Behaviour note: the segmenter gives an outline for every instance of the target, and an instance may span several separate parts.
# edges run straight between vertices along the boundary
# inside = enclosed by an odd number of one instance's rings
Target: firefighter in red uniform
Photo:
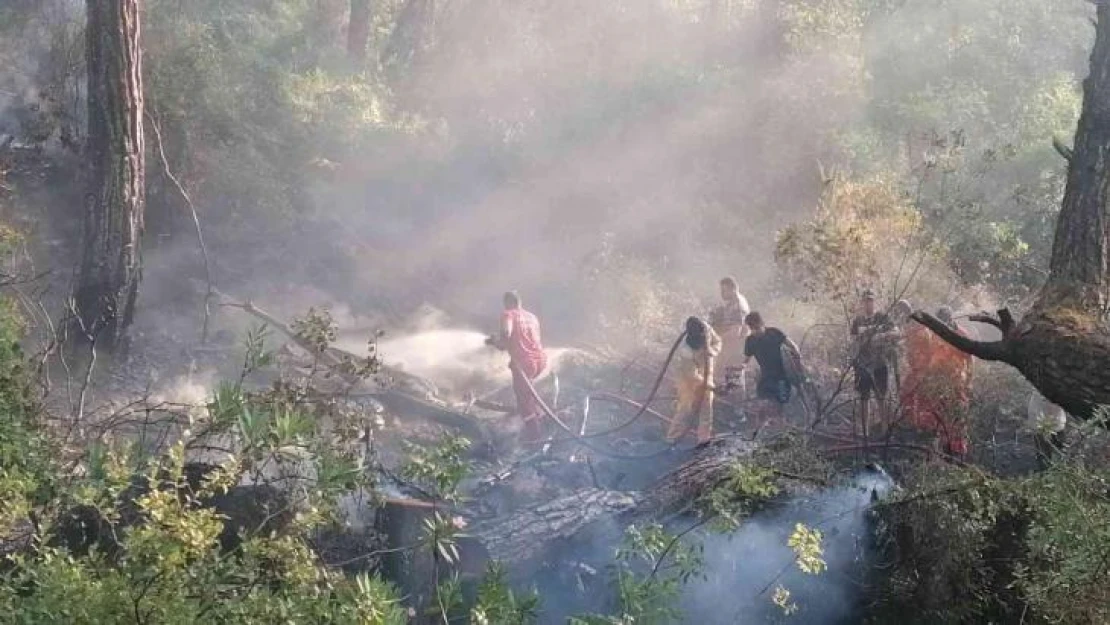
[[[547,359],[541,343],[540,326],[536,316],[523,308],[521,298],[517,292],[511,291],[504,294],[504,308],[501,315],[499,335],[490,341],[498,349],[509,352],[513,381],[513,388],[516,399],[517,415],[523,420],[525,445],[540,442],[544,439],[543,413],[526,380],[534,382],[547,368]]]

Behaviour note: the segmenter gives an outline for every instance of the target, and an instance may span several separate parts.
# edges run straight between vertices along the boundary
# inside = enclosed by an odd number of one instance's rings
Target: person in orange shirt
[[[920,429],[936,432],[946,452],[955,455],[965,455],[968,451],[966,415],[970,406],[970,395],[972,375],[972,357],[953,347],[919,324],[914,324],[906,330],[904,347],[906,355],[907,368],[900,391],[901,405],[910,424]],[[937,311],[937,317],[958,333],[966,335],[965,331],[956,324],[949,308],[943,307]]]

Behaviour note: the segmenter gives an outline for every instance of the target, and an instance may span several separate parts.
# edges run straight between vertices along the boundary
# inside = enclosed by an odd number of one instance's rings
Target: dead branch
[[[1064,145],[1062,141],[1054,135],[1052,139],[1052,144],[1054,148],[1064,159],[1070,163],[1073,157],[1073,150]]]
[[[168,160],[165,154],[160,125],[148,109],[146,114],[156,137],[157,148],[164,174],[170,180],[189,208],[193,222],[198,243],[202,256],[207,290],[204,301],[204,315],[202,329],[201,343],[206,344],[210,320],[210,303],[215,293],[211,274],[208,251],[203,238],[202,229],[196,208],[185,188],[169,167]]]
[[[1010,356],[1006,344],[1002,341],[985,342],[971,339],[959,333],[937,318],[930,314],[922,311],[918,311],[910,315],[912,319],[930,329],[943,340],[959,350],[984,360],[1006,362]]]
[[[983,313],[971,315],[967,318],[971,321],[991,325],[1002,331],[1002,325],[999,319],[989,313],[983,312]]]

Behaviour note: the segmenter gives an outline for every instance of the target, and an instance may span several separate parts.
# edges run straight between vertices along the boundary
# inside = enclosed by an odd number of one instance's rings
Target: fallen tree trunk
[[[557,542],[572,539],[585,529],[598,522],[616,517],[636,508],[638,502],[635,496],[625,493],[596,489],[588,489],[526,509],[492,523],[478,526],[469,532],[481,545],[487,559],[510,563],[515,566],[535,560],[543,555]]]
[[[345,363],[360,361],[366,358],[332,346],[327,347],[322,353],[316,354],[315,348],[284,322],[258,307],[250,301],[239,301],[213,288],[214,295],[219,298],[220,306],[238,308],[260,319],[286,336],[301,349],[310,354],[318,355],[323,364],[336,369]],[[379,370],[385,375],[388,382],[400,383],[402,387],[418,395],[423,394],[425,398],[434,398],[439,395],[438,388],[428,380],[382,363]],[[344,376],[353,381],[350,376]]]
[[[1108,262],[1110,258],[1110,84],[1110,2],[1097,0],[1096,37],[1090,60],[1090,74],[1084,82],[1084,102],[1072,151],[1062,151],[1068,162],[1068,180],[1061,210],[1058,216],[1048,278],[1031,310],[1017,323],[1005,308],[995,317],[981,315],[976,319],[998,327],[1004,335],[1000,341],[986,342],[965,338],[933,316],[918,311],[912,317],[959,350],[985,360],[1005,362],[1017,368],[1045,397],[1079,418],[1091,418],[1099,405],[1110,405],[1110,328],[1106,322],[1110,297]]]
[[[431,381],[381,363],[381,369],[388,381],[399,382],[397,386],[386,386],[372,396],[395,414],[417,415],[457,430],[463,435],[475,441],[487,439],[487,434],[480,421],[473,417],[452,409],[437,399],[438,389]],[[310,354],[316,353],[314,347],[297,334],[289,325],[248,301],[239,301],[213,288],[213,293],[219,300],[221,306],[240,309],[262,320],[269,326],[284,334],[298,347]],[[319,355],[322,363],[351,385],[363,384],[366,380],[345,374],[342,364],[356,362],[362,358],[352,353],[333,347],[329,347]]]
[[[484,560],[497,560],[505,563],[518,572],[531,570],[549,554],[562,553],[570,544],[595,541],[598,533],[605,535],[605,543],[615,543],[627,525],[644,521],[662,521],[690,511],[701,497],[723,482],[737,462],[751,457],[759,445],[738,436],[722,436],[695,450],[692,457],[662,477],[650,488],[641,492],[627,493],[595,489],[581,490],[561,498],[521,509],[507,516],[475,526],[469,534],[478,545],[466,555]],[[795,494],[801,489],[801,485],[783,480],[782,492]],[[471,563],[467,569],[477,568]]]
[[[645,493],[637,511],[646,516],[661,518],[688,511],[697,500],[724,481],[736,463],[751,457],[759,446],[755,443],[737,435],[715,437],[706,445],[697,449],[693,457],[657,481],[655,485]]]

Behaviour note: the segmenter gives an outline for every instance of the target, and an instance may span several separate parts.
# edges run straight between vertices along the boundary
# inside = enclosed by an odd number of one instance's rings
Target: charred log
[[[568,541],[590,526],[606,519],[613,519],[637,507],[637,499],[629,494],[597,489],[587,489],[522,511],[492,523],[476,527],[470,533],[481,545],[487,558],[517,565],[536,560],[562,541]]]
[[[699,499],[727,478],[729,472],[737,462],[750,457],[759,446],[755,443],[737,436],[721,436],[711,440],[707,445],[697,448],[693,457],[660,479],[644,496],[638,508],[640,514],[662,517],[685,512]]]
[[[517,571],[526,571],[542,562],[548,554],[560,553],[605,534],[607,545],[616,542],[624,528],[631,524],[647,520],[661,520],[689,512],[703,496],[724,481],[737,462],[750,458],[758,445],[736,436],[722,436],[695,450],[693,457],[663,476],[650,488],[642,492],[627,493],[595,489],[584,489],[563,497],[519,510],[507,516],[476,526],[470,533],[479,548],[467,555],[502,561]],[[786,487],[784,491],[796,493],[800,488]],[[482,568],[471,563],[470,568]]]

